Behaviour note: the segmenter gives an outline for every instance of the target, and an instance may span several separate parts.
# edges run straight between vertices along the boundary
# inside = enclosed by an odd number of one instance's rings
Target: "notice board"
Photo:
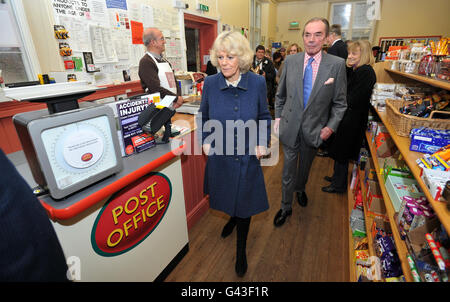
[[[165,56],[176,71],[183,69],[183,45],[180,32],[182,27],[180,13],[177,9],[171,7],[166,1],[150,0],[50,0],[53,9],[55,25],[63,25],[68,32],[69,38],[63,41],[55,38],[55,43],[63,42],[68,44],[72,51],[72,55],[67,57],[61,57],[62,61],[72,60],[76,62],[83,60],[82,69],[76,64],[77,68],[67,70],[61,74],[53,73],[57,82],[64,81],[67,73],[74,73],[78,80],[95,81],[95,85],[105,85],[125,81],[124,74],[128,74],[130,81],[139,80],[138,73],[138,65],[146,50],[142,38],[143,30],[148,27],[157,27],[162,31],[166,39],[166,47]],[[86,72],[83,56],[83,52],[91,52],[95,64],[99,71],[94,73]]]

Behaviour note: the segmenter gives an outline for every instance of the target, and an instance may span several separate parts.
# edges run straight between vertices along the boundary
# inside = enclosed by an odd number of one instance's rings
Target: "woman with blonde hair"
[[[288,55],[296,54],[303,51],[301,47],[296,43],[293,43],[289,46],[288,51]]]
[[[347,110],[331,142],[329,149],[329,156],[334,159],[334,172],[332,177],[326,176],[325,180],[332,182],[329,186],[322,187],[322,191],[329,193],[341,193],[346,192],[348,180],[348,164],[350,160],[357,160],[363,141],[365,131],[367,124],[370,99],[374,85],[376,82],[376,75],[372,67],[374,60],[370,43],[365,40],[360,40],[349,44],[347,62]]]
[[[228,31],[220,34],[216,39],[210,52],[212,64],[221,72],[205,78],[200,109],[197,118],[197,125],[201,125],[199,132],[199,138],[204,151],[208,158],[205,170],[204,185],[204,192],[209,195],[210,208],[227,213],[231,217],[224,227],[222,233],[223,239],[231,234],[236,225],[237,231],[236,259],[235,270],[238,276],[243,276],[247,270],[246,243],[251,217],[268,209],[269,205],[262,171],[259,160],[266,152],[270,138],[270,130],[271,116],[268,110],[266,96],[266,82],[264,77],[249,71],[253,60],[253,53],[247,40],[241,33]],[[216,135],[219,128],[224,130],[222,135]]]
[[[303,51],[301,47],[296,43],[293,43],[289,46],[288,51],[288,55],[294,55],[298,53]],[[284,66],[284,61],[283,61],[277,71],[276,80],[276,84],[278,84],[281,76],[282,70]]]

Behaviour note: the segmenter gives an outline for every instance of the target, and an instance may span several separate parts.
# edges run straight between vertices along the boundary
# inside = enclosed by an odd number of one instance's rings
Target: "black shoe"
[[[237,257],[235,267],[236,274],[240,277],[243,277],[245,274],[247,270],[248,266],[246,256],[244,251],[244,254],[241,256]]]
[[[319,150],[316,155],[322,157],[327,157],[329,156],[328,151],[323,150]]]
[[[223,238],[225,238],[231,234],[233,230],[236,225],[236,219],[235,217],[231,217],[230,219],[224,227],[222,231],[221,236]]]
[[[327,186],[321,188],[323,192],[330,193],[345,193],[345,190],[339,190],[335,188],[331,185]]]
[[[332,182],[333,180],[333,178],[329,176],[325,176],[324,179],[325,180],[329,182]]]
[[[282,226],[285,222],[287,217],[291,215],[292,213],[292,209],[287,211],[283,211],[281,208],[277,213],[274,219],[274,225],[277,227]]]
[[[297,200],[300,206],[305,207],[307,206],[308,199],[306,193],[304,192],[297,192]]]

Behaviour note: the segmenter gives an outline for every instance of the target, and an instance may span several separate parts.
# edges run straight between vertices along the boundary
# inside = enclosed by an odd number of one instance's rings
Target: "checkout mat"
[[[176,112],[179,113],[192,114],[194,115],[198,113],[200,107],[201,101],[202,100],[198,100],[191,102],[187,102],[183,104],[183,105],[176,109]]]

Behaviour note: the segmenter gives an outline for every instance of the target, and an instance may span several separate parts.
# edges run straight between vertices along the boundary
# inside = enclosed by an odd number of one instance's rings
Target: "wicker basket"
[[[408,115],[400,113],[399,109],[404,106],[411,102],[400,100],[386,99],[386,111],[387,117],[389,121],[395,130],[398,135],[404,137],[409,137],[410,131],[414,128],[427,127],[435,129],[450,129],[450,119],[435,119],[431,118],[433,114],[437,112],[450,115],[450,112],[442,111],[435,111],[431,113],[430,118],[422,118]]]

